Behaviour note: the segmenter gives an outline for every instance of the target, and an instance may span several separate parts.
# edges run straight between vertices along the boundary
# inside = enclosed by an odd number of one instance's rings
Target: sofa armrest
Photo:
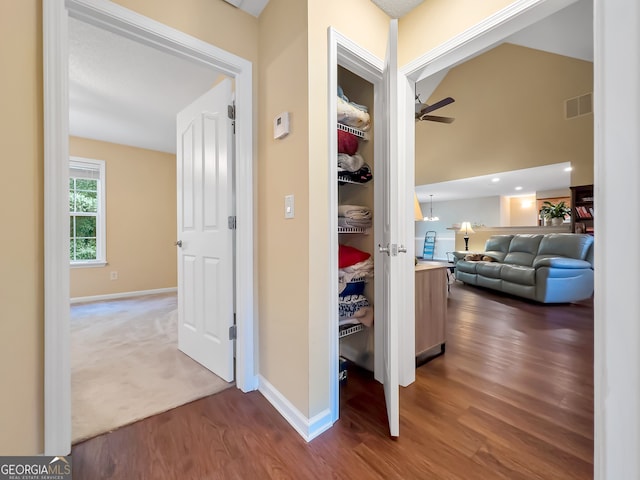
[[[533,266],[535,268],[545,267],[571,269],[592,269],[591,263],[587,261],[565,257],[553,256],[548,257],[538,257],[534,259]]]

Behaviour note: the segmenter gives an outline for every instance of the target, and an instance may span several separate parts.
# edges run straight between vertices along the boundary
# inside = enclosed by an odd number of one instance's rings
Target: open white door
[[[382,284],[383,297],[381,302],[376,297],[376,317],[377,327],[383,327],[383,380],[390,432],[391,436],[399,436],[399,388],[398,317],[397,313],[400,297],[397,293],[399,272],[398,243],[399,230],[398,223],[398,135],[397,128],[398,106],[397,31],[397,19],[391,20],[383,77],[384,110],[382,117],[386,121],[385,129],[386,139],[384,153],[385,157],[382,177],[383,187],[382,237],[379,241],[379,250],[376,261],[382,264],[382,279]],[[380,180],[379,174],[376,181]]]
[[[177,163],[178,277],[178,341],[180,350],[225,380],[234,381],[234,344],[230,337],[230,329],[234,322],[234,293],[233,232],[228,219],[234,215],[233,189],[232,138],[231,121],[228,117],[228,106],[231,102],[231,81],[227,79],[188,106],[177,115]]]

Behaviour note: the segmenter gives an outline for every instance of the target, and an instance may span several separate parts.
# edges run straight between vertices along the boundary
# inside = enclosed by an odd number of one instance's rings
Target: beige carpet
[[[218,392],[232,386],[178,350],[177,345],[177,302],[175,294],[163,294],[108,301],[71,305],[71,333],[72,433],[73,443],[104,433],[133,422]]]

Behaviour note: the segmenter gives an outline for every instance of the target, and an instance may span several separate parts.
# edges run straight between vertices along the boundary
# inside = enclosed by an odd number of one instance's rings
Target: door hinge
[[[236,340],[237,336],[237,328],[235,324],[229,327],[229,340]],[[234,322],[235,320],[235,313],[234,315]]]
[[[232,132],[234,136],[236,132],[235,122],[236,114],[235,103],[228,105],[228,118],[232,120],[231,124],[232,126]]]
[[[236,216],[229,216],[228,219],[228,228],[231,230],[236,230],[237,228],[237,223]]]

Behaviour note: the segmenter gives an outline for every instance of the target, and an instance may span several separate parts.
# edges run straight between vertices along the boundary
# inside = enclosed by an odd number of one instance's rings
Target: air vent
[[[565,118],[570,119],[586,115],[592,113],[592,92],[584,95],[576,97],[571,98],[565,101]]]

